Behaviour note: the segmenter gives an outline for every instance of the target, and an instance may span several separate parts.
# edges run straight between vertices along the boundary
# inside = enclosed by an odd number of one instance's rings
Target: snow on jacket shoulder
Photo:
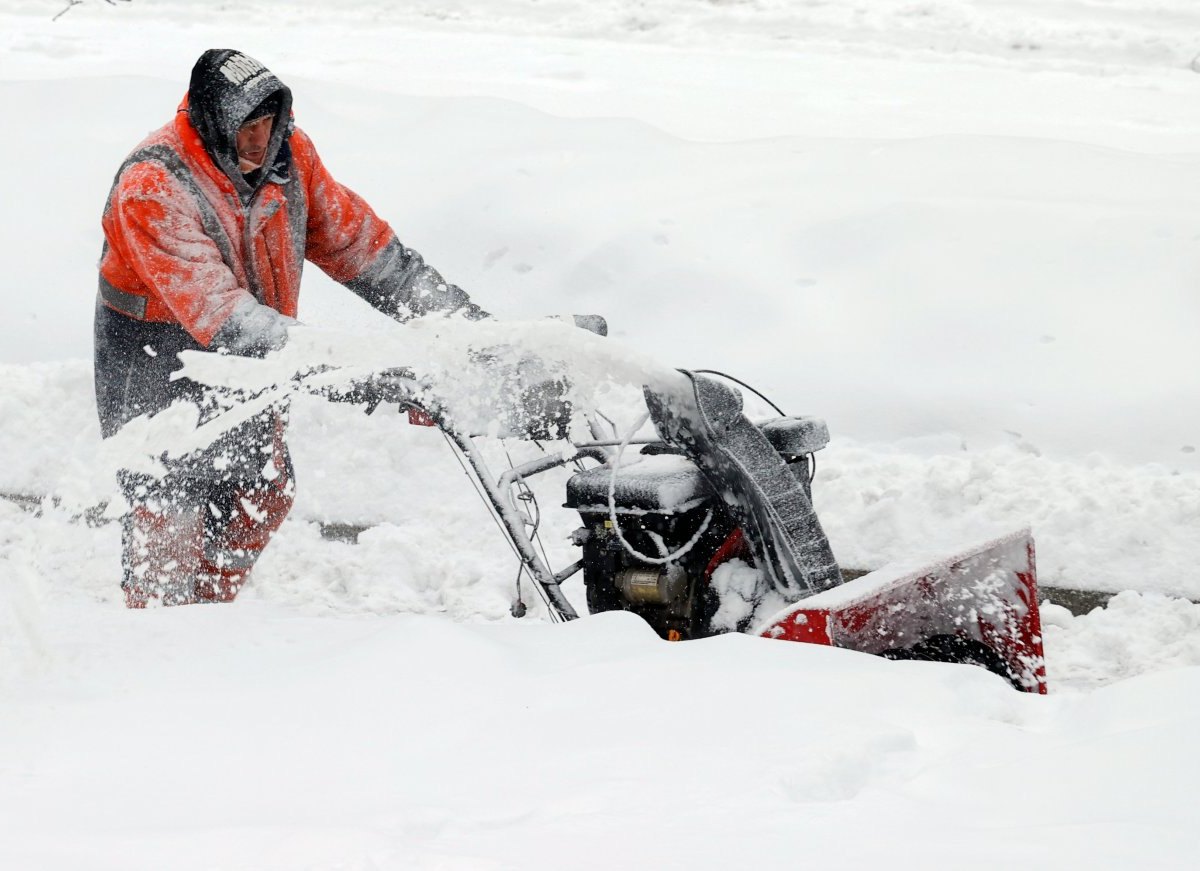
[[[482,314],[459,288],[449,285],[413,251],[400,244],[392,230],[361,197],[337,182],[323,165],[310,139],[298,128],[260,186],[246,202],[224,172],[213,162],[189,119],[184,102],[172,123],[150,135],[126,160],[115,179],[102,221],[106,244],[100,265],[100,296],[105,306],[141,321],[180,324],[200,345],[244,353],[260,352],[282,341],[284,328],[296,315],[303,260],[308,259],[385,313],[401,319],[438,310]]]

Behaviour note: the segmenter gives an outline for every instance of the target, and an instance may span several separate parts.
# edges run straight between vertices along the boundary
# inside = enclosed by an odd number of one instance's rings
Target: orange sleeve
[[[308,205],[306,257],[339,283],[347,283],[361,275],[395,236],[390,226],[375,213],[363,198],[335,180],[323,164],[312,143],[302,131],[296,129],[292,138],[293,153],[306,164]]]

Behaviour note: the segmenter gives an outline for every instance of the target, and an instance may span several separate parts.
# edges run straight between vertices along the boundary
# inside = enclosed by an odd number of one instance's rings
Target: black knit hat
[[[248,113],[242,123],[267,116],[273,117],[277,116],[282,103],[282,95],[278,92],[276,92],[266,98]]]
[[[267,157],[269,166],[287,133],[292,99],[291,91],[259,62],[238,51],[227,49],[210,49],[202,54],[193,68],[189,85],[188,111],[190,120],[212,158],[237,184],[240,180],[236,150],[236,133],[245,121],[263,113],[256,111],[261,107],[273,109],[278,122],[272,135]]]

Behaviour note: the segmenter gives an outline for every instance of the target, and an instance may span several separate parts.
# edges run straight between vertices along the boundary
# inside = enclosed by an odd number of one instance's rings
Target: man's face
[[[244,173],[253,171],[262,166],[267,145],[271,135],[275,115],[264,115],[246,121],[239,129],[236,135],[236,146],[239,162],[239,169]]]

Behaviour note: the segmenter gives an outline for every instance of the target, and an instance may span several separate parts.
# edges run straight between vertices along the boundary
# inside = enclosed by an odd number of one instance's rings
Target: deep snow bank
[[[838,650],[735,636],[675,645],[663,643],[634,617],[615,613],[565,626],[474,626],[410,614],[363,621],[314,619],[262,603],[135,613],[60,601],[40,640],[52,654],[35,658],[36,668],[0,682],[0,771],[14,788],[0,790],[0,854],[7,866],[29,868],[509,868],[611,868],[615,865],[713,867],[792,865],[798,846],[851,867],[949,868],[971,851],[984,868],[1185,867],[1195,844],[1189,800],[1200,766],[1187,748],[1196,723],[1176,702],[1200,692],[1200,668],[1158,673],[1085,694],[1030,698],[979,669],[923,663],[894,663]]]

